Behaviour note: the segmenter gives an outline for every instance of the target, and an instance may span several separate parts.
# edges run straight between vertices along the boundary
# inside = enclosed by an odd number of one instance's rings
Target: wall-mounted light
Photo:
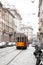
[[[36,2],[34,1],[36,0],[31,0],[32,3]]]

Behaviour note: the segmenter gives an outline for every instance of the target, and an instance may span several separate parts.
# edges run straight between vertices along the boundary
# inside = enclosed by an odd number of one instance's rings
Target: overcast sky
[[[6,5],[6,3],[10,4],[11,5],[15,5],[15,6],[18,10],[20,13],[22,17],[23,18],[22,23],[28,25],[29,24],[33,27],[34,31],[35,34],[38,30],[38,21],[39,23],[38,18],[38,5],[39,7],[38,3],[39,5],[39,0],[0,0],[2,3]],[[33,1],[34,1],[34,3],[30,2]]]

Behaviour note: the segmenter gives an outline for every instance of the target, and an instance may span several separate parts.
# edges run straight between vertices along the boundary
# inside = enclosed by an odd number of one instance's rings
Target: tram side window
[[[24,37],[22,37],[22,42],[24,42]]]
[[[28,40],[26,36],[25,39],[25,43],[29,41]]]
[[[26,37],[24,37],[25,42],[26,44]]]
[[[20,38],[20,43],[21,41],[21,36]]]
[[[19,42],[19,37],[17,37],[17,42]]]

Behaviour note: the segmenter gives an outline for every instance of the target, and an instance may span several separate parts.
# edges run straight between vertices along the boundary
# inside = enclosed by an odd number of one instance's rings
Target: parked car
[[[39,42],[35,40],[34,42],[33,40],[32,47],[34,47],[39,44]]]
[[[32,47],[35,47],[36,44],[33,42],[32,45]]]
[[[6,42],[0,42],[0,48],[6,47]]]
[[[16,46],[16,42],[13,42],[12,45],[15,46]]]
[[[9,42],[8,41],[7,46],[15,46],[17,44],[14,42]]]

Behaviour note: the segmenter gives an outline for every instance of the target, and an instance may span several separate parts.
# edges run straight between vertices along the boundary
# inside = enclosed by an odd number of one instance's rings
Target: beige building
[[[28,38],[29,40],[33,38],[33,28],[30,26],[29,26],[22,24],[23,25],[19,25],[21,26],[20,29],[20,33],[24,33]]]
[[[43,0],[39,0],[39,15],[38,13],[39,19],[39,34],[40,32],[39,36],[41,36],[39,38],[42,44],[43,42]]]
[[[15,17],[20,18],[19,12],[18,14],[17,11],[13,10],[13,12],[10,12],[12,11],[8,9],[3,7],[2,3],[0,3],[0,41],[10,41],[11,35],[13,35],[16,31],[17,26],[15,24],[14,18],[17,18]],[[15,12],[15,16],[14,14]]]

